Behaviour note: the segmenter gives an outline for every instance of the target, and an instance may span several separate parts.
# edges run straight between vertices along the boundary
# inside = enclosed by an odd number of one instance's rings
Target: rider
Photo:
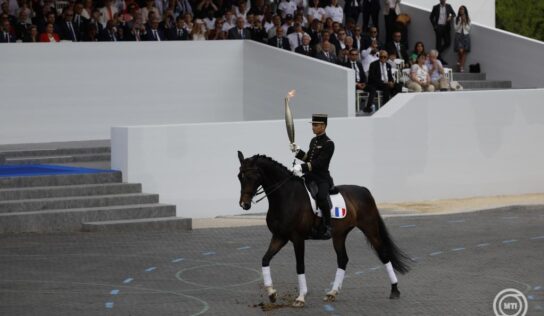
[[[325,132],[327,125],[327,114],[313,114],[312,119],[312,131],[316,136],[311,140],[308,154],[301,150],[299,146],[293,143],[290,146],[291,151],[296,153],[296,157],[306,163],[301,164],[297,164],[292,168],[295,174],[301,176],[303,173],[308,187],[314,182],[318,189],[316,200],[317,205],[322,211],[323,221],[320,229],[321,234],[315,238],[323,239],[327,239],[331,238],[331,223],[329,191],[333,186],[333,181],[328,170],[331,158],[334,152],[334,142],[327,136]]]

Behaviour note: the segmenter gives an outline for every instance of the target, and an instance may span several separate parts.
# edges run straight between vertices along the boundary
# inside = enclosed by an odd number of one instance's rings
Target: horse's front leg
[[[305,243],[304,238],[296,238],[293,242],[294,249],[296,258],[296,264],[298,280],[299,290],[299,294],[292,306],[300,308],[305,306],[305,297],[308,291],[307,286],[305,274],[304,254],[305,252]]]
[[[335,301],[337,295],[342,286],[343,281],[348,261],[349,260],[345,246],[346,234],[340,237],[333,237],[333,243],[334,247],[337,257],[337,269],[332,288],[326,295],[323,300],[329,302]]]
[[[275,303],[277,296],[277,291],[273,287],[270,268],[269,264],[271,260],[287,242],[287,239],[283,239],[276,236],[273,236],[270,242],[269,247],[262,259],[262,271],[265,289],[269,298],[270,302]]]

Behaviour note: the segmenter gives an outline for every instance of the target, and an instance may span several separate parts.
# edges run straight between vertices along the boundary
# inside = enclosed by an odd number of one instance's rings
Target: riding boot
[[[322,223],[320,229],[320,235],[318,239],[320,239],[327,240],[331,238],[331,217],[330,210],[331,208],[327,200],[323,201],[318,201],[322,203],[318,203],[319,207],[322,211]]]

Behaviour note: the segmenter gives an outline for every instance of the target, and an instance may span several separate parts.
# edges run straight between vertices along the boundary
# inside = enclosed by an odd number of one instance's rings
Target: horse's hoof
[[[392,290],[390,294],[390,297],[388,298],[393,299],[399,299],[400,297],[400,292],[397,290]]]
[[[271,287],[267,287],[266,289],[268,296],[269,299],[271,303],[275,303],[277,299],[277,291]]]
[[[298,298],[297,298],[292,305],[292,307],[297,308],[303,308],[305,305],[305,301]]]
[[[322,299],[326,302],[334,302],[336,298],[336,296],[338,292],[333,290],[329,292],[328,292],[324,298]]]

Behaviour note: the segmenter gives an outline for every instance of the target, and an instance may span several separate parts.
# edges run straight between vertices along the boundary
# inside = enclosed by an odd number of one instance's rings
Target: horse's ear
[[[244,159],[244,157],[241,151],[238,151],[238,157],[241,164],[243,163]]]

